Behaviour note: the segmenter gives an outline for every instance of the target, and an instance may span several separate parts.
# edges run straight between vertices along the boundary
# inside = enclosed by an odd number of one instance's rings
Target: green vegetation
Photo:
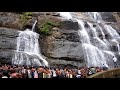
[[[54,20],[50,18],[52,16],[48,15],[45,14],[44,17],[45,17],[44,21],[45,20],[42,24],[38,25],[38,28],[37,32],[44,35],[51,35],[52,33],[52,28],[57,27],[61,24],[59,22]],[[30,19],[32,19],[32,17],[33,13],[31,12],[22,12],[20,15],[20,24],[21,22],[22,26],[25,26]]]
[[[40,33],[46,35],[51,35],[52,34],[51,31],[53,27],[58,27],[60,24],[57,22],[46,21],[44,24],[38,27],[38,33]]]
[[[23,25],[25,25],[29,19],[30,20],[32,17],[32,12],[23,12],[20,16],[20,23]]]

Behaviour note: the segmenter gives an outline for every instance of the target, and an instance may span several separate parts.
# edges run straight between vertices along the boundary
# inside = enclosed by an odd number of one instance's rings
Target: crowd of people
[[[69,66],[63,67],[59,66],[49,67],[45,67],[41,66],[37,67],[31,66],[25,66],[9,65],[0,65],[0,78],[85,78],[98,72],[100,72],[106,70],[107,68],[96,67],[92,67],[88,68],[86,66],[84,67],[67,67]]]

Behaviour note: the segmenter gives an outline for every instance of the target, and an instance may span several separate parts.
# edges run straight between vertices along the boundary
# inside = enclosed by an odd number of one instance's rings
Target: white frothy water
[[[37,22],[37,20],[35,20],[35,22],[32,27],[32,31],[36,30],[35,29],[35,26]]]
[[[112,46],[116,46],[118,50],[117,54],[118,53],[120,52],[119,43],[117,40],[119,37],[120,39],[120,37],[116,30],[112,28],[113,27],[109,25],[104,22],[103,21],[99,12],[93,12],[88,14],[91,16],[92,14],[93,17],[92,18],[99,24],[97,24],[101,32],[103,39],[103,40],[107,45],[109,48],[108,50],[111,50],[109,49],[114,47]],[[105,59],[107,62],[108,66],[113,68],[114,65],[113,60],[113,56],[116,58],[115,54],[111,51],[103,50],[103,51],[105,54],[106,59]],[[102,29],[99,25],[100,22],[102,24],[105,31],[106,31],[106,35],[108,35],[109,36],[108,41],[106,38],[104,33]]]
[[[40,52],[38,38],[39,40],[39,34],[38,34],[34,32],[33,32],[35,28],[35,26],[37,22],[36,20],[35,23],[33,25],[32,30],[28,29],[27,29],[24,31],[20,31],[19,36],[17,39],[17,48],[15,54],[12,59],[12,64],[21,65],[33,65],[42,66],[40,65],[44,66],[48,66],[48,62],[43,58]]]
[[[108,45],[105,41],[100,39],[100,37],[99,37],[97,32],[98,32],[96,28],[92,26],[94,25],[93,24],[88,22],[89,27],[90,25],[90,30],[92,31],[93,37],[92,35],[93,39],[93,42],[95,46],[101,49],[105,50],[109,50],[109,46]],[[101,38],[105,39],[105,37],[103,31],[100,30],[103,37]]]
[[[105,60],[104,53],[97,47],[93,45],[92,44],[90,40],[90,38],[86,30],[84,26],[84,22],[82,20],[78,20],[79,26],[80,24],[82,28],[83,26],[84,28],[83,27],[82,30],[77,31],[79,32],[83,31],[86,33],[80,33],[80,36],[82,43],[83,48],[84,58],[87,63],[86,63],[88,67],[92,67],[93,66],[97,67],[97,66],[101,67],[104,65],[102,64],[107,65]],[[99,39],[97,37],[96,31],[93,31],[94,35],[94,39],[95,37],[97,41],[99,41],[100,44],[103,44],[101,46],[105,45],[103,46],[107,45]],[[90,26],[91,30],[93,30],[93,27]],[[88,39],[85,41],[84,38]],[[89,38],[86,38],[87,37]]]
[[[114,29],[109,25],[105,24],[105,22],[103,21],[101,16],[99,12],[87,12],[87,15],[95,22],[98,27],[101,34],[102,39],[99,37],[97,32],[98,32],[96,28],[95,27],[94,28],[92,23],[88,22],[86,23],[90,26],[89,27],[90,30],[88,31],[92,32],[92,36],[90,35],[89,34],[87,30],[89,29],[84,26],[86,25],[85,24],[84,21],[81,20],[77,18],[79,16],[72,16],[71,13],[67,12],[65,13],[60,13],[61,15],[62,16],[67,19],[70,19],[74,17],[78,22],[79,26],[81,27],[78,31],[78,33],[80,37],[80,39],[82,43],[84,56],[84,60],[85,60],[88,67],[95,67],[93,66],[103,67],[105,65],[109,68],[113,68],[114,66],[113,60],[113,56],[116,57],[114,52],[112,51],[111,50],[112,46],[114,46],[110,43],[114,41],[115,41],[116,45],[118,48],[118,52],[120,51],[119,48],[119,42],[117,41],[118,37],[119,39],[120,37],[116,30]],[[109,41],[106,37],[104,31],[103,33],[103,28],[104,28],[108,35],[112,37],[111,38]],[[99,24],[102,24],[103,26],[102,28]],[[91,42],[92,41],[94,42]]]
[[[60,16],[61,16],[67,19],[71,19],[72,17],[70,13],[68,12],[60,12]]]
[[[102,29],[98,23],[98,26],[102,35],[102,38],[105,39],[105,35]]]
[[[90,44],[91,42],[90,43],[90,38],[84,26],[84,22],[81,21],[81,20],[75,19],[77,20],[79,25],[81,26],[81,30],[78,30],[78,33],[81,37],[81,41],[82,43],[86,43]]]
[[[120,37],[118,33],[117,33],[115,29],[114,29],[109,25],[105,24],[104,27],[109,35],[112,37],[110,38],[115,38]]]
[[[83,46],[84,58],[87,62],[87,66],[90,67],[94,67],[92,66],[97,67],[102,67],[104,63],[106,66],[107,64],[106,63],[105,56],[104,58],[104,53],[96,47],[90,44],[84,44],[83,42]],[[108,67],[109,66],[107,66],[107,67]]]
[[[100,14],[101,13],[95,12],[89,12],[87,13],[89,17],[93,20],[98,23],[102,22],[102,18]]]
[[[94,45],[100,49],[107,50],[109,50],[109,48],[108,44],[107,44],[99,38],[98,37],[94,37],[93,39],[94,41]]]

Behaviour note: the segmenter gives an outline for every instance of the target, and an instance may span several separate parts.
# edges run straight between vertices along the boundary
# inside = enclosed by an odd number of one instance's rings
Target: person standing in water
[[[114,56],[113,55],[114,67],[117,68],[118,67],[117,58]]]
[[[109,68],[107,64],[105,64],[107,63],[103,64],[103,70],[107,70]]]

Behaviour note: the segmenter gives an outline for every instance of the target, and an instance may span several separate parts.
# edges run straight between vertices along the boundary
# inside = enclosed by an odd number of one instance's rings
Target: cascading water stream
[[[81,20],[77,20],[80,26],[83,27],[81,31],[80,29],[79,32],[84,31],[85,33],[80,33],[80,38],[81,38],[83,48],[84,58],[87,63],[86,63],[88,67],[92,67],[93,66],[98,67],[96,66],[102,67],[103,65],[103,64],[107,66],[104,56],[103,52],[98,49],[98,47],[96,47],[93,45],[92,44],[90,40],[90,39],[89,35],[88,34],[85,27],[84,26],[84,22]],[[93,36],[97,38],[96,30],[95,32],[94,30],[93,32],[95,36]],[[89,38],[87,38],[87,40],[86,41],[88,42],[83,42],[84,40],[84,38],[86,38],[87,37],[89,37]],[[93,27],[89,27],[92,29],[93,30]],[[84,36],[83,39],[81,36]],[[86,32],[87,34],[85,34]]]
[[[109,50],[109,47],[107,43],[100,39],[97,32],[98,32],[96,28],[92,26],[94,25],[93,24],[88,22],[89,27],[90,25],[90,30],[91,30],[93,35],[92,38],[93,36],[93,41],[95,46],[102,49]],[[104,33],[102,36],[104,36],[101,38],[105,39]],[[103,33],[103,32],[102,31],[102,33]]]
[[[98,23],[101,23],[103,21],[101,16],[100,13],[96,12],[88,12],[87,15],[94,21]]]
[[[36,23],[37,23],[37,21],[36,19],[32,27],[32,31],[34,32]]]
[[[115,45],[118,49],[118,54],[120,50],[119,49],[119,41],[118,43],[117,38],[120,38],[120,37],[116,30],[114,29],[109,25],[108,25],[104,22],[103,21],[100,14],[101,13],[95,12],[90,13],[92,12],[87,13],[91,16],[89,17],[93,16],[92,19],[96,19],[94,20],[98,23],[96,23],[98,26],[101,32],[103,39],[103,41],[107,44],[109,48],[112,48],[114,44],[115,44]],[[104,50],[102,51],[106,54],[109,54],[107,55],[111,57],[106,57],[106,56],[105,54],[106,60],[107,62],[110,67],[113,67],[114,66],[113,59],[113,55],[116,59],[115,53],[114,55],[114,52],[105,50],[104,52]],[[102,24],[104,29],[107,33],[105,34],[109,36],[108,40],[107,40],[103,31],[99,24],[100,22]],[[110,43],[111,41],[112,43],[113,44]]]
[[[102,67],[103,65],[103,64],[107,66],[108,68],[108,66],[105,60],[104,53],[98,49],[98,47],[93,46],[90,40],[90,37],[84,25],[84,22],[83,21],[76,18],[75,18],[78,22],[78,23],[81,28],[81,29],[78,30],[78,34],[80,35],[80,38],[82,42],[83,51],[84,55],[84,58],[88,67],[97,66],[95,67],[99,66],[97,67]],[[97,37],[96,31],[95,28],[94,28],[90,26],[91,30],[92,29],[94,36],[95,37]],[[65,16],[64,14],[63,16]],[[70,16],[70,13],[69,14]]]
[[[77,20],[79,25],[80,25],[81,29],[82,30],[78,30],[78,33],[81,37],[81,41],[82,43],[86,43],[90,44],[91,42],[90,43],[90,38],[87,32],[85,27],[84,26],[84,22],[80,21],[81,20],[75,19]]]
[[[95,26],[94,28],[92,23],[88,22],[86,23],[89,25],[89,29],[88,31],[88,27],[87,29],[84,24],[85,24],[83,20],[78,19],[78,16],[72,16],[72,14],[68,12],[66,13],[61,13],[60,11],[61,16],[62,16],[67,19],[71,19],[73,18],[77,20],[80,27],[81,27],[78,31],[78,33],[80,37],[80,39],[82,43],[84,56],[84,60],[85,60],[88,67],[97,66],[99,67],[103,67],[103,64],[107,66],[105,67],[113,68],[114,66],[113,60],[113,56],[116,57],[115,54],[115,52],[110,49],[114,46],[110,43],[112,42],[117,44],[116,45],[118,48],[118,52],[120,51],[119,48],[120,50],[119,45],[119,41],[118,43],[117,38],[120,38],[120,37],[116,30],[114,29],[109,25],[105,24],[105,22],[103,21],[101,16],[100,13],[96,12],[87,12],[88,17],[89,17],[95,22],[98,27],[101,34],[101,39],[99,36],[97,32],[99,31],[95,28]],[[106,38],[106,34],[103,31],[103,27],[107,33],[111,38],[110,39]],[[92,36],[90,35],[89,30],[92,33]],[[98,24],[102,24],[103,26],[102,28],[101,25]],[[75,15],[74,13],[73,15]],[[94,42],[91,42],[92,41]]]
[[[34,32],[35,26],[37,22],[37,19],[33,25],[32,30],[28,29],[27,29],[24,31],[20,31],[19,36],[17,39],[17,48],[15,52],[15,54],[12,59],[12,64],[21,65],[28,65],[43,66],[48,66],[48,62],[43,58],[40,52],[39,44],[38,40],[39,38],[39,34],[38,34]]]

